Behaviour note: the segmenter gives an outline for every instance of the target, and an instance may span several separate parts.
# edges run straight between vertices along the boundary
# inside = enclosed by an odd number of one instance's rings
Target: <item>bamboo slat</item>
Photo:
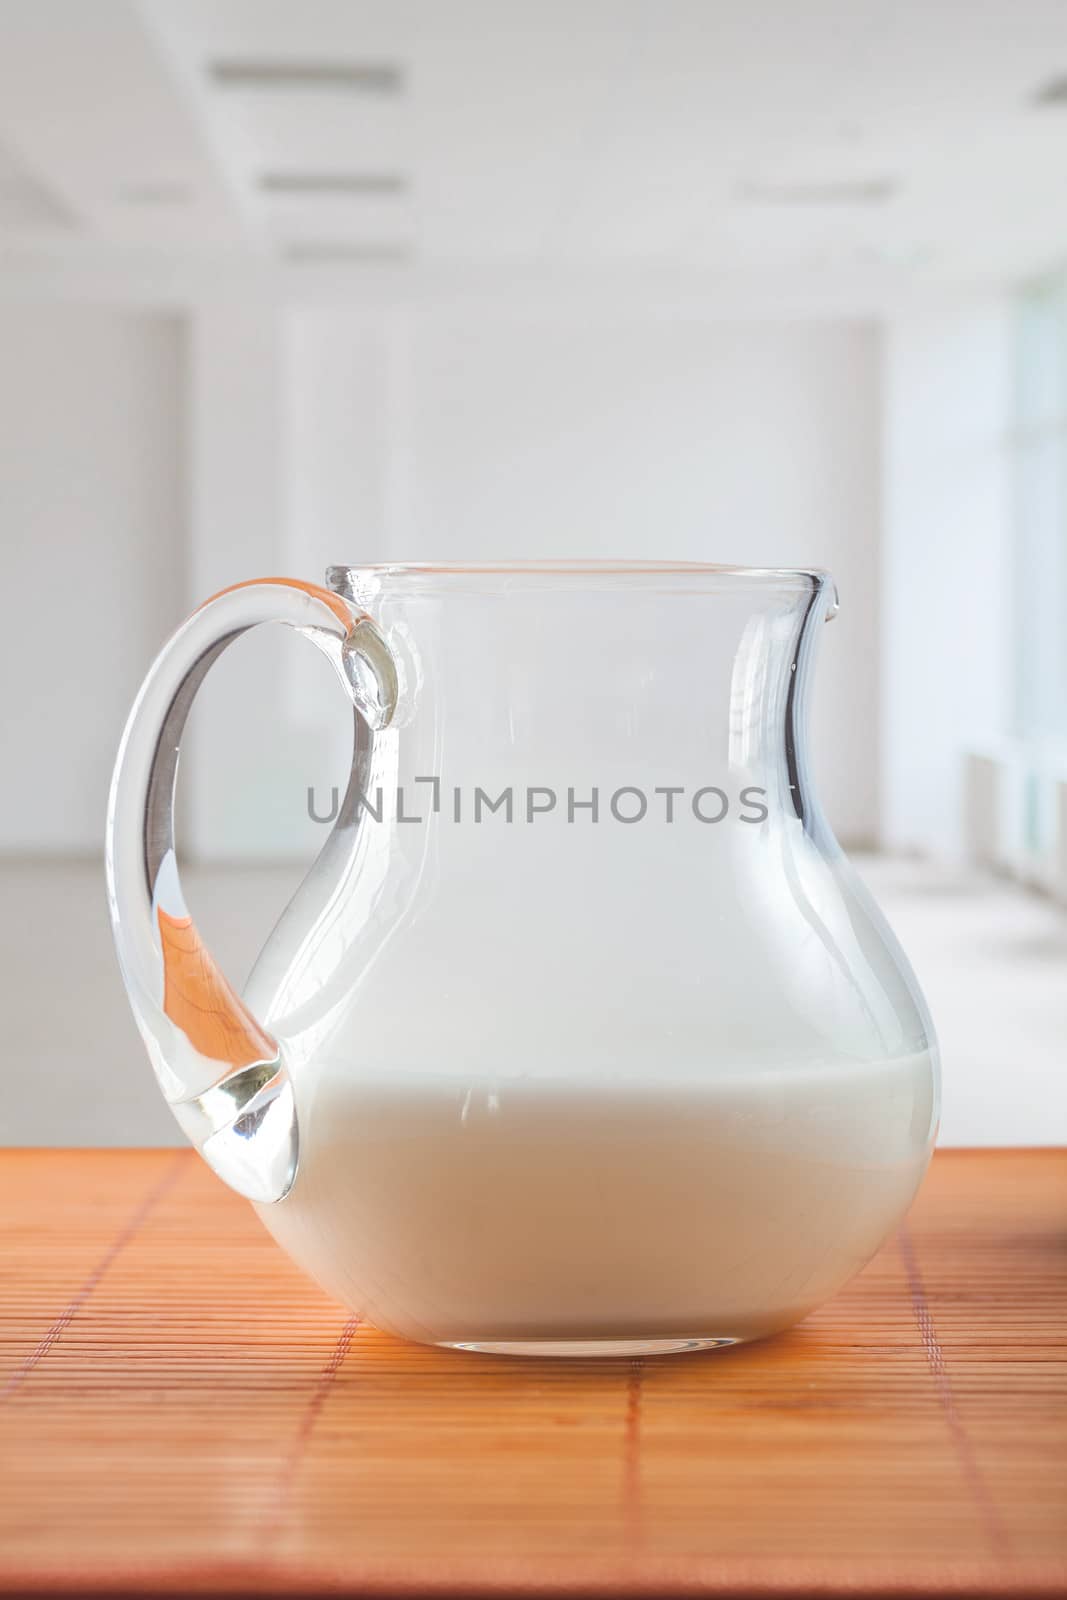
[[[629,1362],[520,1361],[404,1345],[351,1318],[287,1263],[247,1205],[228,1192],[190,1152],[0,1152],[0,1592],[41,1594],[597,1594],[1007,1594],[1063,1592],[1067,1578],[1066,1156],[1055,1152],[940,1152],[905,1228],[843,1293],[787,1335],[736,1350]]]

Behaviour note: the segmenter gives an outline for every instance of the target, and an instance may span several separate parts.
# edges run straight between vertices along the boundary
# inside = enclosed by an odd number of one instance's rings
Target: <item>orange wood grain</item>
[[[255,1218],[190,1152],[0,1152],[0,1592],[48,1594],[416,1594],[1062,1594],[1067,1578],[1067,1159],[1061,1152],[941,1152],[904,1229],[845,1292],[785,1336],[732,1351],[630,1362],[522,1362],[401,1344],[348,1316],[285,1260]]]
[[[189,916],[175,917],[157,908],[164,976],[163,1010],[203,1056],[239,1067],[276,1058],[278,1046],[261,1028],[220,971]]]

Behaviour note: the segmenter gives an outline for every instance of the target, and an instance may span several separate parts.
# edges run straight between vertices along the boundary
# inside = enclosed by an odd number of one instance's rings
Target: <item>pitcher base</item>
[[[438,1347],[494,1355],[551,1358],[633,1358],[700,1351],[731,1346],[739,1341],[730,1337],[706,1336],[687,1338],[629,1339],[596,1338],[590,1339],[537,1339],[513,1341],[441,1341]]]

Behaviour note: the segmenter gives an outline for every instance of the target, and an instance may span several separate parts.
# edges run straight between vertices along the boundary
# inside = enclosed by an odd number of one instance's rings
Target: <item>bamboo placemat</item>
[[[0,1157],[0,1591],[42,1594],[656,1594],[1061,1593],[1067,1577],[1067,1401],[1064,1351],[1067,1160],[1056,1152],[939,1153],[906,1227],[845,1292],[788,1335],[737,1350],[630,1362],[529,1362],[439,1351],[402,1343],[348,1317],[287,1263],[248,1207],[225,1189],[191,1153],[7,1151]]]

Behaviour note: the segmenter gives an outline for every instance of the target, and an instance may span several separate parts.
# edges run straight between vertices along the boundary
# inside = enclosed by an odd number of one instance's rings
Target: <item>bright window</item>
[[[1021,298],[1018,321],[1015,456],[1014,621],[1015,649],[1014,733],[1028,744],[1067,741],[1067,279],[1032,289]]]

